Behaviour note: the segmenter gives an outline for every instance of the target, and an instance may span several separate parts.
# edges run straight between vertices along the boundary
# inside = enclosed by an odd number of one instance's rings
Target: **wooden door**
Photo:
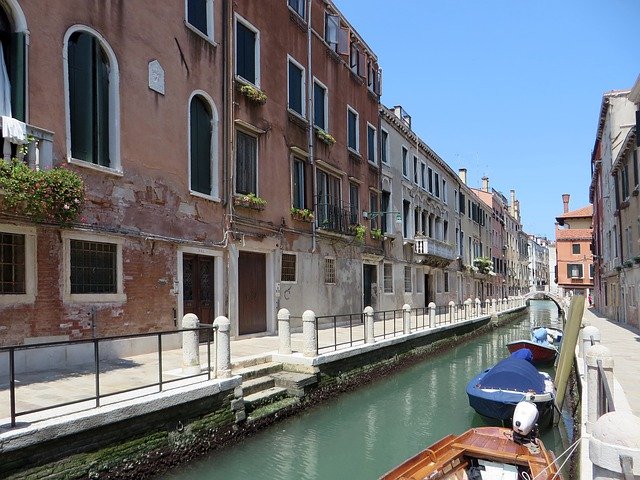
[[[183,313],[194,313],[202,324],[212,324],[215,318],[214,305],[214,257],[202,256],[184,254],[183,259]],[[204,332],[201,335],[201,341],[205,341],[208,333]]]
[[[265,332],[267,328],[266,313],[266,258],[264,254],[251,252],[239,252],[238,275],[238,301],[239,323],[239,335],[246,334]]]

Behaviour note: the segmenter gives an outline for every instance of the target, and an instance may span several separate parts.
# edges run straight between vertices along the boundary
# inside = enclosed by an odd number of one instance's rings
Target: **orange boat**
[[[479,480],[499,478],[505,480],[516,480],[526,478],[541,480],[563,479],[557,468],[553,452],[547,450],[541,440],[536,437],[537,429],[535,425],[537,413],[533,404],[522,406],[525,411],[525,417],[520,417],[516,412],[513,429],[498,427],[480,427],[470,429],[460,435],[449,435],[412,457],[382,476],[380,480]],[[520,422],[516,417],[525,419]]]

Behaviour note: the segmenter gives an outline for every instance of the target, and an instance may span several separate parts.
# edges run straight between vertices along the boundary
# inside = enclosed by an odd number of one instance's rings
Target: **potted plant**
[[[375,229],[371,229],[370,234],[372,239],[377,240],[381,240],[383,236],[381,229],[377,228],[373,228]]]
[[[290,211],[293,219],[304,222],[312,222],[314,218],[313,212],[311,210],[304,208],[297,208],[292,206]]]
[[[252,85],[244,84],[239,89],[240,93],[241,93],[250,100],[256,103],[260,104],[264,104],[267,100],[267,96],[264,92]]]
[[[366,231],[366,227],[362,225],[358,224],[354,224],[349,227],[355,236],[356,241],[361,242],[365,239],[364,238]]]
[[[490,258],[484,257],[478,257],[474,259],[473,264],[478,270],[479,273],[484,274],[489,274],[492,270],[492,262]]]
[[[316,130],[316,134],[320,141],[324,143],[329,146],[333,146],[336,142],[336,139],[330,134],[324,130],[320,128],[316,127],[315,132]]]
[[[234,197],[234,204],[239,206],[256,210],[264,210],[267,202],[253,193],[249,193],[244,195],[238,195]]]

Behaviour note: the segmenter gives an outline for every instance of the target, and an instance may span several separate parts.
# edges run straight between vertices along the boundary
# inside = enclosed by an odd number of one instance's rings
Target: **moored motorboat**
[[[560,328],[544,325],[546,326],[535,326],[531,328],[532,339],[541,338],[539,337],[545,338],[544,336],[546,333],[546,342],[559,348],[563,338],[563,330]]]
[[[547,421],[552,418],[555,389],[551,377],[545,372],[540,372],[527,360],[520,358],[515,354],[499,362],[491,368],[485,370],[468,382],[466,389],[469,399],[469,404],[478,414],[505,422],[512,419],[515,407],[521,400],[528,400],[534,403],[537,407],[541,417]]]
[[[528,340],[517,340],[506,344],[507,349],[511,354],[521,349],[528,349],[533,353],[532,363],[536,365],[540,365],[553,364],[558,354],[557,348],[549,344],[543,344]]]
[[[537,438],[536,422],[538,415],[536,407],[529,402],[524,401],[517,405],[514,414],[513,428],[491,427],[472,428],[460,435],[449,435],[405,461],[381,477],[381,480],[423,479],[464,480],[478,480],[487,478],[509,480],[515,480],[525,478],[535,478],[540,480],[563,479],[557,468],[554,453],[546,449],[542,441]]]

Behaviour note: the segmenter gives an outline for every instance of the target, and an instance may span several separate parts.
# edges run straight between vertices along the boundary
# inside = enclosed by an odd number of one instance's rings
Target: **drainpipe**
[[[223,141],[223,205],[226,217],[223,222],[225,240],[226,260],[226,274],[224,280],[224,287],[227,294],[223,311],[227,311],[227,317],[232,318],[228,310],[230,305],[229,297],[230,293],[229,284],[229,260],[228,235],[230,228],[229,222],[232,217],[232,207],[233,203],[231,200],[233,184],[233,170],[231,165],[233,154],[233,108],[234,104],[233,77],[233,3],[229,0],[223,0],[223,40],[224,44],[223,53],[223,102],[225,106],[224,110]]]
[[[308,20],[307,21],[307,94],[308,116],[308,126],[307,130],[308,144],[308,150],[309,160],[312,166],[312,180],[311,184],[312,204],[313,211],[316,212],[316,217],[312,223],[312,253],[316,252],[317,232],[317,221],[315,184],[317,175],[316,168],[316,163],[314,159],[314,133],[313,129],[314,119],[313,79],[312,66],[312,17],[311,13],[313,0],[306,0]]]

